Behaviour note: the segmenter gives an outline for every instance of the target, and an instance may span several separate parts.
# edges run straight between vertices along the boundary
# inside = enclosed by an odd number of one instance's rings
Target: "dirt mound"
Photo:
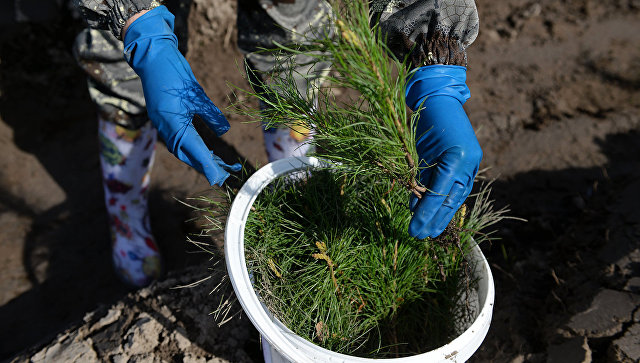
[[[233,298],[229,290],[217,288],[221,281],[213,278],[203,268],[189,268],[149,287],[128,295],[114,305],[101,307],[85,315],[82,322],[59,335],[50,343],[36,351],[28,352],[14,358],[11,362],[50,362],[54,361],[75,362],[103,361],[142,362],[178,361],[189,362],[251,362],[260,357],[248,355],[247,350],[253,353],[260,352],[258,336],[246,318],[241,318],[238,306],[229,312],[229,316],[237,315],[220,328],[210,318],[212,301],[229,304],[228,297]],[[189,285],[199,281],[195,288]]]

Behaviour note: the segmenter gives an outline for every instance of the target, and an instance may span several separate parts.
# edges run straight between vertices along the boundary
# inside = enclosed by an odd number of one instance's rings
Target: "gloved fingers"
[[[444,202],[443,205],[450,207],[457,210],[462,204],[469,194],[472,186],[472,181],[469,186],[458,182],[455,182],[452,188]]]
[[[170,96],[180,100],[181,107],[176,107],[179,111],[192,116],[197,113],[209,128],[213,130],[219,137],[229,130],[230,126],[225,117],[220,110],[207,95],[193,73],[189,64],[176,48],[172,48],[168,51],[175,53],[173,58],[177,60],[171,64],[174,71],[172,75],[177,78],[173,83],[177,86],[170,94]]]
[[[441,204],[437,206],[434,198],[430,199],[435,203],[429,208],[433,208],[433,215],[429,218],[420,217],[416,218],[417,212],[410,223],[410,233],[418,238],[422,239],[428,237],[436,237],[442,233],[465,198],[466,187],[459,182],[455,182],[446,197],[440,199]],[[411,232],[412,225],[416,228],[421,228],[420,231]],[[427,194],[423,199],[429,197]]]
[[[431,231],[430,237],[437,237],[444,231],[468,195],[471,189],[459,183],[455,183],[449,195],[438,212],[437,212],[432,221],[433,228],[430,229]]]
[[[200,116],[207,126],[215,132],[217,136],[221,136],[227,132],[230,128],[230,125],[226,118],[215,104],[210,100],[203,90],[201,97],[202,97],[200,106],[196,113]]]
[[[213,151],[211,151],[211,155],[215,162],[221,167],[226,170],[230,172],[238,172],[242,170],[242,165],[239,163],[231,164],[231,165],[224,162],[221,158],[216,155],[215,155]]]
[[[422,160],[420,165],[428,165],[420,169],[420,174],[419,178],[421,182],[422,186],[427,187],[431,181],[432,175],[435,169],[436,169],[436,165],[430,164],[423,160]],[[415,210],[420,199],[413,194],[411,196],[409,204],[409,208],[411,212],[415,212]]]
[[[430,223],[426,226],[426,233],[428,237],[434,238],[439,236],[445,229],[453,217],[457,209],[446,205],[442,205]]]
[[[427,187],[428,191],[424,193],[421,199],[417,204],[411,221],[409,227],[409,234],[420,239],[426,238],[431,231],[428,228],[431,221],[446,199],[454,183],[454,178],[447,172],[440,169],[436,165],[436,169],[431,176],[431,181]]]
[[[411,193],[409,204],[409,208],[411,212],[415,212],[417,205],[420,200],[415,194]]]
[[[222,186],[225,180],[231,175],[216,163],[211,160],[209,160],[204,163],[203,168],[203,173],[211,186],[215,185]]]
[[[428,182],[424,185],[427,189],[426,195],[430,194],[439,196],[447,197],[459,172],[456,170],[455,165],[451,166],[446,157],[442,157],[437,163],[437,164],[425,170],[428,174],[421,178],[424,181]],[[426,179],[427,176],[430,179]]]
[[[177,157],[188,165],[194,168],[205,175],[211,185],[222,185],[229,175],[217,162],[212,156],[211,152],[207,147],[192,125],[188,125],[185,129],[181,139],[177,142],[178,147],[175,153]]]
[[[422,169],[420,173],[420,180],[427,181],[427,182],[431,179],[432,173],[434,169],[433,167],[429,167]],[[416,195],[412,193],[410,197],[409,206],[409,208],[411,212],[415,212],[415,210],[420,200]]]
[[[419,201],[409,225],[409,233],[410,235],[419,239],[423,239],[429,236],[431,232],[428,227],[430,222],[442,204],[444,197],[434,196],[425,196]]]

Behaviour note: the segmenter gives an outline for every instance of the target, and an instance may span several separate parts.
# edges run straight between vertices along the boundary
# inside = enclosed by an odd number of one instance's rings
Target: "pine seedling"
[[[359,174],[392,180],[420,197],[425,188],[416,182],[418,168],[414,126],[417,114],[408,117],[404,94],[407,72],[402,62],[392,57],[376,26],[370,27],[369,9],[367,1],[356,1],[342,7],[334,3],[335,29],[325,30],[324,39],[310,39],[295,48],[279,44],[278,49],[269,51],[279,60],[278,72],[260,77],[249,77],[253,90],[242,90],[250,95],[258,98],[266,107],[261,110],[252,110],[237,104],[237,109],[264,123],[266,127],[290,128],[294,133],[303,130],[313,130],[313,139],[308,141],[315,146],[315,156],[335,164],[351,181]],[[311,56],[314,62],[329,62],[333,64],[333,72],[323,78],[325,86],[313,85],[307,94],[301,94],[296,86],[293,62],[296,55]],[[334,92],[337,88],[351,95],[340,101]],[[311,101],[317,95],[318,105]],[[315,78],[308,74],[298,76]]]

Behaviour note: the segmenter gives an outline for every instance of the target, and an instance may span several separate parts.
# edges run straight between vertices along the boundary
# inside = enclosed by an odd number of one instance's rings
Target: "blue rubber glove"
[[[429,237],[436,237],[441,234],[471,191],[474,179],[477,173],[482,156],[482,152],[472,127],[462,105],[471,95],[465,83],[466,79],[466,68],[461,66],[434,65],[419,68],[411,74],[406,87],[406,103],[414,111],[420,109],[420,116],[417,123],[416,144],[420,162],[420,183],[428,189],[420,199],[413,195],[410,202],[410,209],[414,214],[409,226],[410,235],[422,239]]]
[[[231,127],[225,117],[207,96],[197,81],[187,61],[177,49],[178,40],[173,32],[174,24],[174,17],[165,6],[159,6],[147,12],[130,25],[124,37],[125,59],[138,75],[142,82],[148,115],[169,149],[177,158],[204,174],[211,185],[222,185],[229,175],[228,171],[240,171],[241,164],[228,165],[209,150],[192,124],[193,115],[198,114],[206,124],[210,128],[220,137]]]

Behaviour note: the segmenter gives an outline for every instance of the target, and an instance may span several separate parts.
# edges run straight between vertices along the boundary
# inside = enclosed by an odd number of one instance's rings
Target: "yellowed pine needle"
[[[269,267],[274,273],[278,278],[282,278],[282,274],[279,272],[275,263],[272,258],[269,258],[267,262]]]
[[[465,204],[462,204],[462,205],[459,211],[460,215],[460,218],[458,222],[458,227],[461,228],[463,227],[464,223],[465,215],[466,217],[467,208]]]
[[[389,213],[390,214],[392,213],[391,209],[384,198],[381,198],[380,200],[383,205],[387,210]]]
[[[339,292],[339,288],[337,282],[337,280],[334,273],[334,264],[330,257],[326,254],[327,250],[326,245],[324,242],[316,241],[316,245],[320,251],[320,253],[316,253],[311,255],[316,259],[320,259],[326,261],[330,269],[330,272],[333,283],[335,288],[337,292]]]
[[[393,264],[393,270],[396,271],[397,267],[398,248],[398,240],[396,240],[395,243],[394,247]]]

